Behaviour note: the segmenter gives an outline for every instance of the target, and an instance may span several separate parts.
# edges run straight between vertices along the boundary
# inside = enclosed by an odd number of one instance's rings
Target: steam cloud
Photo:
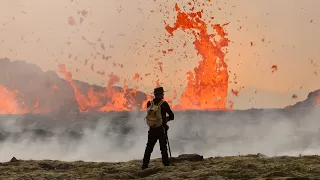
[[[148,128],[144,121],[144,112],[131,112],[124,113],[83,114],[76,118],[61,119],[55,120],[47,116],[32,115],[28,117],[22,115],[0,116],[1,135],[10,134],[5,138],[1,138],[0,147],[0,161],[7,161],[14,156],[21,159],[52,159],[68,161],[82,160],[87,161],[125,161],[142,158],[146,144]],[[169,132],[170,143],[173,157],[184,153],[195,153],[202,154],[206,157],[258,153],[262,153],[268,156],[308,154],[315,154],[319,153],[320,142],[318,118],[320,114],[319,108],[315,108],[304,114],[281,110],[254,110],[223,112],[190,111],[184,112],[176,112],[176,119],[169,123],[170,127]],[[48,132],[52,132],[52,136],[37,135],[24,129],[44,129]],[[161,157],[158,142],[151,158]],[[62,134],[67,130],[83,134],[79,137]]]

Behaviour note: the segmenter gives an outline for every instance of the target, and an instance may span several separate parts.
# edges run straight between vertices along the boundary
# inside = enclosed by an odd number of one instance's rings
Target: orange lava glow
[[[23,103],[19,103],[17,96],[18,96],[18,91],[11,91],[4,87],[0,85],[0,114],[23,114],[28,113],[28,110],[25,108]]]
[[[75,98],[78,104],[80,112],[86,112],[97,111],[101,112],[112,111],[127,111],[136,109],[136,105],[134,97],[135,97],[137,90],[135,89],[128,91],[128,87],[125,85],[121,90],[117,90],[117,89],[113,87],[114,84],[119,82],[120,78],[112,74],[111,73],[108,85],[103,92],[98,92],[91,88],[89,90],[86,94],[80,92],[76,84],[73,82],[71,73],[67,71],[65,65],[59,65],[60,72],[64,75],[65,80],[70,84],[73,90]]]
[[[207,25],[202,18],[202,11],[189,13],[181,11],[176,3],[175,8],[177,14],[175,23],[171,26],[167,25],[165,28],[169,35],[174,37],[174,32],[178,30],[191,34],[195,39],[193,43],[197,52],[201,57],[198,66],[194,70],[187,73],[187,86],[180,99],[177,105],[171,107],[175,110],[227,110],[232,109],[233,102],[227,101],[228,87],[228,66],[225,60],[225,56],[229,42],[224,27],[229,23],[223,25],[217,24]],[[86,89],[78,85],[73,79],[71,74],[64,65],[59,65],[59,71],[71,87],[73,96],[73,100],[77,105],[79,112],[95,112],[118,111],[125,111],[145,109],[148,101],[152,99],[151,95],[146,94],[137,102],[137,87],[129,91],[125,81],[122,88],[117,88],[113,86],[120,82],[120,78],[113,74],[109,74],[109,80],[104,90],[100,90],[96,89],[92,86]],[[24,104],[22,97],[18,98],[18,91],[11,91],[0,85],[0,114],[42,113],[50,112],[50,109],[41,109],[41,99],[34,99],[34,105],[27,108]],[[55,93],[63,92],[57,84],[50,85],[50,92],[53,97]],[[78,25],[74,17],[70,16],[68,20],[69,25]],[[141,74],[136,73],[131,80],[137,81],[142,80]],[[168,49],[161,51],[164,55],[174,52],[174,49]],[[163,62],[157,61],[158,65],[161,72],[163,72]],[[85,10],[78,13],[85,17],[89,13]],[[100,41],[99,46],[105,51],[106,46]],[[162,86],[159,79],[155,83],[156,87]],[[97,71],[98,74],[103,76],[107,73],[103,71]],[[213,28],[214,34],[209,34],[208,28]],[[239,92],[232,89],[232,93],[237,96]],[[175,90],[174,99],[179,99]],[[172,103],[172,99],[165,99],[168,103]],[[94,67],[92,63],[91,68],[94,72]],[[145,74],[146,77],[151,74]],[[164,40],[169,43],[168,39]],[[85,64],[89,61],[86,59]],[[192,7],[191,11],[195,10]]]
[[[40,106],[40,102],[37,100],[28,108],[25,103],[23,97],[20,95],[18,90],[10,90],[5,87],[1,85],[0,86],[0,114],[26,114],[30,113],[37,114],[42,114],[51,112],[51,110]]]
[[[315,103],[316,105],[320,105],[320,93],[319,91],[317,98],[316,96]]]
[[[173,27],[167,25],[166,30],[172,37],[175,30],[181,29],[186,32],[190,32],[195,38],[194,44],[197,51],[202,58],[199,62],[198,67],[194,68],[193,72],[188,72],[188,83],[186,89],[183,94],[178,105],[173,108],[182,110],[189,109],[205,110],[222,109],[227,109],[226,104],[227,100],[226,99],[228,91],[228,67],[225,61],[225,53],[222,49],[227,47],[229,42],[229,38],[226,38],[227,34],[222,28],[228,24],[221,25],[217,24],[210,25],[217,34],[209,34],[207,30],[207,24],[202,19],[202,12],[188,13],[181,11],[176,3],[175,8],[177,13],[177,17]]]
[[[178,104],[171,108],[176,111],[191,110],[229,110],[233,109],[233,101],[227,100],[229,79],[228,68],[225,58],[230,40],[226,37],[229,35],[225,32],[224,28],[228,23],[222,25],[218,24],[213,24],[209,25],[204,22],[202,15],[203,11],[193,12],[182,12],[178,5],[179,4],[175,4],[176,18],[172,26],[166,25],[165,29],[170,36],[174,36],[176,31],[180,30],[194,37],[194,46],[197,53],[200,57],[199,64],[191,71],[187,72],[187,85],[179,100],[176,90],[174,90],[174,97],[170,99],[165,98],[166,101],[171,104],[173,99],[178,99]],[[53,111],[43,100],[52,95],[53,97],[48,104],[49,104],[57,98],[58,104],[52,107],[63,108],[64,103],[67,105],[74,103],[79,112],[98,112],[121,111],[144,110],[146,109],[147,102],[153,98],[149,93],[144,94],[138,93],[138,87],[129,90],[125,80],[122,88],[114,86],[120,82],[120,78],[112,73],[109,76],[108,84],[104,88],[92,86],[85,88],[80,84],[73,80],[72,75],[67,69],[65,65],[59,65],[59,72],[63,75],[65,80],[60,85],[66,84],[67,88],[63,86],[59,86],[56,82],[48,83],[48,94],[42,95],[35,93],[37,97],[24,101],[23,97],[18,90],[9,90],[11,89],[0,84],[0,114],[48,113]],[[142,80],[144,76],[148,76],[152,73],[144,73],[136,73],[129,80],[138,82]],[[95,71],[94,65],[90,62],[91,66],[91,70],[104,77],[107,73],[102,70]],[[68,87],[69,93],[67,97],[71,97],[71,103],[65,98],[59,98],[58,93],[68,93]],[[68,19],[68,24],[74,26],[78,25],[75,18],[71,16]],[[157,65],[162,74],[164,70],[165,64],[161,61],[157,61]],[[77,12],[83,16],[80,20],[80,25],[88,14],[87,10]],[[172,49],[158,50],[164,55],[176,52]],[[99,42],[99,48],[105,51],[108,47],[103,42]],[[320,106],[320,91],[318,95],[315,99],[315,104]],[[272,65],[271,68],[272,74],[278,70],[278,65]],[[231,93],[235,96],[239,96],[239,90],[231,89]],[[157,87],[162,85],[158,78],[153,86]],[[102,58],[106,61],[112,57],[103,55]],[[125,65],[113,63],[114,66],[118,66],[122,68]],[[293,94],[291,99],[298,99],[297,95]],[[208,32],[209,28],[213,29],[213,35]],[[83,64],[88,65],[88,58]],[[164,40],[169,44],[169,39]],[[249,45],[254,46],[253,41]],[[194,11],[194,7],[189,10]],[[83,36],[82,40],[87,40]],[[234,81],[236,85],[236,75]],[[285,108],[290,108],[293,106],[288,106]],[[183,47],[186,47],[186,41]],[[166,89],[171,87],[165,87]]]

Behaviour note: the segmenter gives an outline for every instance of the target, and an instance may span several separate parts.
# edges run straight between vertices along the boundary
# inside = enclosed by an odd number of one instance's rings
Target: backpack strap
[[[161,100],[158,105],[159,106],[161,106],[164,101],[162,100]]]
[[[150,102],[150,106],[153,106],[154,104],[153,100],[148,101]]]

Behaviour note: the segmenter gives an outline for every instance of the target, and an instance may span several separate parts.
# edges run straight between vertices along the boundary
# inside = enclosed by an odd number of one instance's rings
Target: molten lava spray
[[[76,84],[73,82],[71,73],[67,71],[65,65],[60,65],[59,67],[60,73],[63,73],[65,79],[71,86],[73,90],[75,98],[78,104],[80,112],[101,111],[99,112],[116,111],[127,111],[131,110],[136,109],[135,97],[137,90],[135,89],[128,91],[128,87],[124,84],[124,87],[120,90],[113,87],[114,84],[119,82],[120,78],[112,74],[111,73],[108,85],[103,92],[98,92],[91,88],[88,90],[87,95],[80,92]]]
[[[223,47],[227,47],[229,42],[229,38],[225,38],[228,34],[224,32],[223,27],[228,24],[221,25],[217,24],[210,25],[215,30],[216,34],[209,34],[207,30],[207,25],[202,19],[202,12],[190,13],[182,12],[176,3],[175,8],[177,15],[177,19],[172,28],[168,24],[166,27],[167,32],[173,37],[173,32],[180,28],[181,30],[185,31],[189,30],[195,38],[194,44],[197,51],[201,56],[202,58],[199,63],[198,67],[194,68],[194,72],[188,72],[188,83],[186,89],[182,95],[179,103],[174,109],[207,109],[205,110],[214,109],[226,109],[226,100],[228,89],[228,67],[224,58],[226,53],[222,49]],[[216,35],[220,37],[218,41]]]
[[[23,103],[19,103],[17,96],[18,95],[18,91],[11,91],[4,87],[0,85],[0,114],[23,114],[28,113],[28,111],[25,107]]]
[[[228,46],[229,40],[223,28],[226,24],[222,25],[214,24],[209,27],[214,30],[214,34],[208,34],[207,25],[202,18],[202,11],[187,13],[181,11],[176,3],[175,8],[177,14],[176,21],[172,27],[168,25],[165,27],[168,33],[173,36],[175,31],[179,29],[193,35],[195,39],[194,43],[196,51],[201,57],[198,67],[195,67],[193,72],[188,72],[188,81],[187,86],[178,104],[172,108],[175,110],[184,110],[195,109],[199,110],[230,109],[226,107],[228,88],[228,67],[225,61],[226,47]],[[116,88],[112,86],[119,82],[120,78],[112,74],[110,76],[109,82],[104,90],[96,90],[93,86],[87,90],[77,87],[77,83],[73,82],[71,73],[69,73],[64,65],[60,65],[59,70],[64,76],[65,80],[69,83],[73,91],[74,99],[78,106],[79,112],[116,111],[128,111],[136,109],[145,109],[147,103],[152,97],[147,95],[142,99],[142,103],[137,103],[137,89],[129,90],[125,83],[122,88]],[[38,99],[32,108],[24,108],[23,101],[17,101],[16,92],[12,92],[1,86],[0,87],[1,95],[0,99],[1,113],[13,113],[18,114],[30,112],[36,112],[40,113],[44,110],[38,108],[40,105]],[[141,75],[137,74],[133,79],[137,81]],[[68,20],[74,25],[72,17]],[[157,86],[160,86],[159,82],[157,80]],[[174,51],[169,48],[168,52]],[[169,103],[173,101],[166,99]],[[59,87],[54,88],[59,90]],[[45,111],[50,113],[50,110]],[[160,64],[162,69],[162,62]]]

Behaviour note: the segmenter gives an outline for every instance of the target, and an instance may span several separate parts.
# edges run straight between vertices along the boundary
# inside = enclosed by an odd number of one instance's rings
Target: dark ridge
[[[78,113],[78,104],[75,99],[73,90],[70,84],[62,78],[61,78],[53,71],[48,71],[44,72],[41,68],[36,65],[27,63],[22,61],[12,61],[8,59],[0,59],[0,84],[10,90],[19,90],[19,96],[18,96],[28,109],[33,109],[34,106],[38,101],[40,110],[52,110],[52,115],[65,115],[71,112]],[[97,92],[104,92],[105,87],[90,84],[77,80],[73,80],[81,93],[86,95],[90,88],[92,88]],[[139,91],[133,96],[129,96],[135,100],[135,105],[139,109],[146,97],[145,93]],[[122,91],[121,87],[114,86],[113,88],[117,91]],[[97,111],[97,109],[90,109],[90,111]],[[54,85],[59,89],[53,89]],[[133,89],[128,89],[127,92],[129,92]],[[105,103],[109,100],[107,99],[104,103]]]

